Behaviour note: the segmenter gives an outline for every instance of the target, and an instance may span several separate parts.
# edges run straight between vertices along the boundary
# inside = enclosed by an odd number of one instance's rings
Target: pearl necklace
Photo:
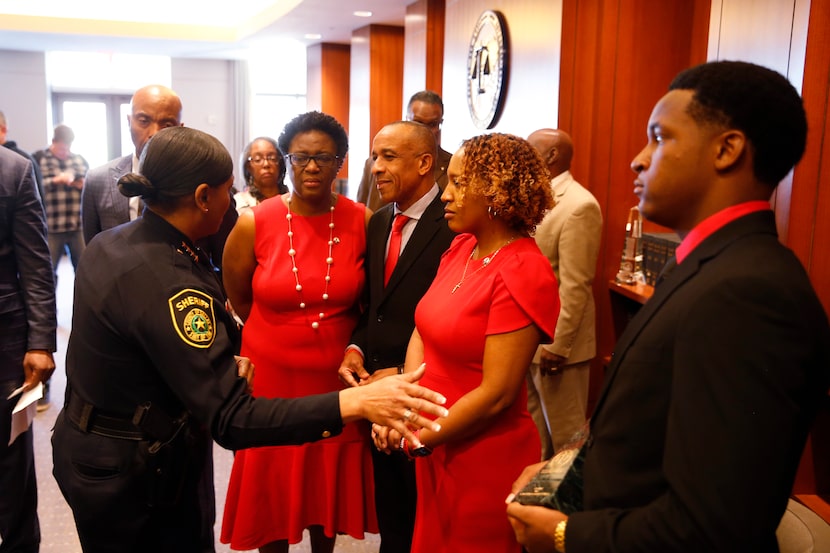
[[[489,265],[500,251],[503,248],[513,242],[516,238],[514,235],[491,254],[483,258],[481,266],[469,275],[469,278],[481,271]],[[454,294],[462,285],[468,276],[467,272],[470,262],[474,256],[478,249],[478,244],[476,244],[467,260],[460,280],[452,289],[451,294]]]
[[[292,270],[295,280],[295,288],[300,297],[300,301],[299,305],[300,309],[305,310],[307,306],[302,293],[303,287],[299,280],[299,270],[296,263],[296,252],[293,241],[294,234],[292,226],[293,215],[291,212],[291,196],[287,199],[288,209],[286,216],[288,227],[287,235],[289,240],[289,247],[288,254],[291,259],[292,265]],[[334,217],[335,205],[330,205],[330,215],[328,249],[328,254],[326,260],[326,270],[324,291],[322,295],[323,307],[329,299],[328,290],[331,279],[331,268],[334,262],[332,255],[332,249],[334,244],[339,243],[339,239],[333,236],[334,226]],[[318,315],[319,320],[315,320],[311,323],[311,327],[316,330],[319,328],[321,320],[325,319],[325,313],[321,310]]]

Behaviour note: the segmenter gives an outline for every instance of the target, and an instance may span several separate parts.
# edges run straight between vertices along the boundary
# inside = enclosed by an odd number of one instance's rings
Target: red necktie
[[[402,238],[402,229],[410,218],[400,213],[398,213],[393,221],[384,273],[384,285],[387,284],[396,264],[400,254]]]

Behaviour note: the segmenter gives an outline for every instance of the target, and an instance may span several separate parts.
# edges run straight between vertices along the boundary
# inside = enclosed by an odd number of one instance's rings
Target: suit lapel
[[[641,332],[663,305],[684,283],[698,272],[700,264],[697,260],[687,259],[672,272],[672,278],[665,281],[661,285],[641,308],[628,324],[619,339],[614,349],[612,361],[608,369],[603,387],[592,417],[595,420],[619,370],[620,365],[624,359],[629,347],[634,343]]]
[[[131,172],[132,166],[132,155],[128,155],[121,158],[110,170],[110,174],[111,184],[110,188],[112,204],[114,212],[114,216],[121,222],[129,222],[130,218],[129,209],[129,198],[120,193],[117,182],[120,177],[127,173]]]
[[[440,222],[444,214],[443,204],[439,194],[434,198],[418,221],[415,228],[400,257],[393,271],[388,284],[384,291],[384,298],[395,289],[409,270],[418,260],[422,252],[429,244],[435,234],[440,228]]]
[[[592,419],[596,418],[616,376],[628,350],[653,317],[662,307],[664,303],[690,279],[695,276],[708,261],[717,256],[736,240],[749,234],[764,232],[776,234],[774,216],[771,211],[763,211],[745,216],[730,223],[705,239],[683,262],[676,266],[661,284],[652,296],[629,323],[620,337],[615,347],[612,361],[609,367],[601,393],[596,405]]]

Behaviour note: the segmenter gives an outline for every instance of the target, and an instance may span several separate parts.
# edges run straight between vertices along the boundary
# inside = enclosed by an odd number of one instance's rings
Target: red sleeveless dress
[[[243,331],[242,355],[249,357],[255,365],[254,396],[290,398],[341,390],[337,371],[359,314],[358,304],[365,280],[363,264],[366,245],[365,207],[339,195],[335,206],[331,270],[327,301],[323,303],[331,214],[308,217],[292,214],[293,241],[302,292],[297,292],[289,251],[287,207],[279,196],[253,207],[256,223],[255,253],[258,264],[253,277],[253,306]],[[304,528],[320,524],[329,537],[341,532],[362,540],[365,531],[377,533],[368,422],[347,424],[341,435],[305,445],[255,448],[236,452],[230,478],[220,540],[238,550],[251,550],[276,540],[301,541]],[[316,320],[320,328],[311,328]]]

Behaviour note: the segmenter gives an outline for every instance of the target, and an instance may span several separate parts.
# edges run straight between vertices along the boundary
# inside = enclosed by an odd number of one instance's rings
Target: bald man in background
[[[595,306],[592,288],[602,232],[602,217],[599,204],[592,194],[575,180],[569,171],[573,154],[573,142],[564,130],[542,129],[532,133],[527,139],[541,154],[552,177],[551,185],[556,205],[536,228],[535,239],[542,252],[548,257],[558,282],[561,307],[553,343],[539,346],[527,377],[528,407],[540,433],[543,459],[547,459],[562,448],[585,423],[588,397],[590,360],[596,355],[595,324]]]
[[[136,91],[131,100],[131,113],[127,117],[132,141],[135,148],[134,153],[115,159],[88,172],[82,198],[81,216],[84,239],[87,244],[99,232],[136,219],[144,208],[139,197],[126,198],[118,191],[117,180],[128,172],[138,172],[140,155],[147,142],[161,129],[181,125],[182,101],[176,92],[164,85],[148,85]],[[209,256],[217,271],[221,271],[221,263],[225,240],[236,222],[237,214],[233,201],[217,233],[196,243]]]
[[[127,117],[131,136],[135,149],[134,153],[115,159],[102,166],[93,169],[88,172],[82,198],[82,223],[84,239],[87,243],[99,232],[133,220],[140,215],[139,197],[129,199],[118,191],[117,182],[120,177],[129,172],[138,172],[139,158],[146,143],[161,129],[174,126],[182,126],[181,119],[182,103],[178,95],[170,88],[160,85],[148,85],[136,91],[131,100],[131,112]]]

